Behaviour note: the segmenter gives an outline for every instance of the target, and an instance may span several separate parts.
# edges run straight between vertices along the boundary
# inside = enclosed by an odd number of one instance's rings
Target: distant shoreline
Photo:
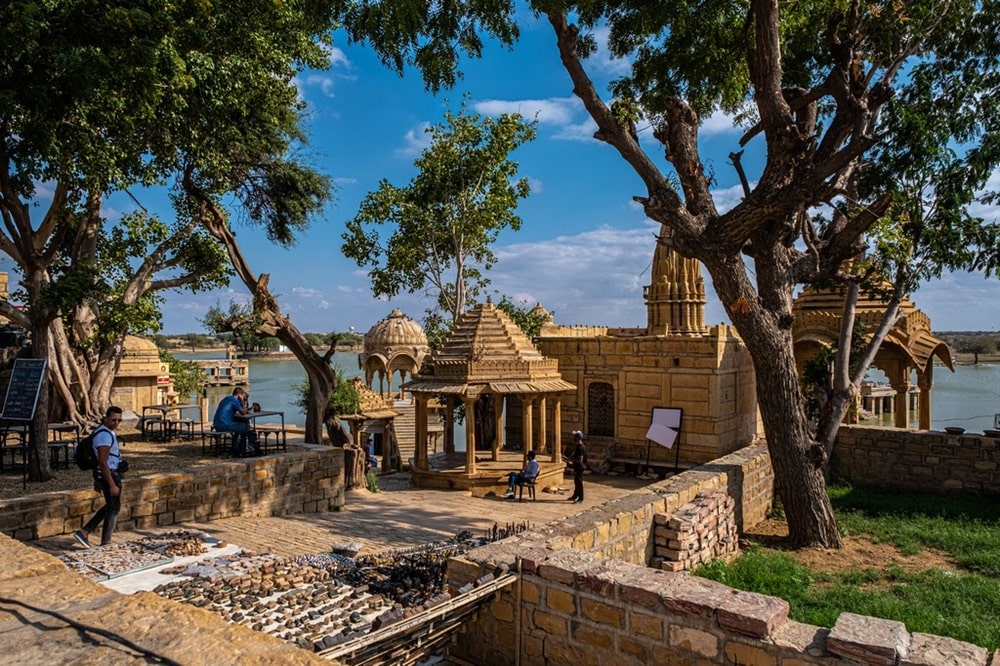
[[[251,352],[237,351],[237,358],[258,358],[295,359],[294,353],[290,351],[249,351]],[[190,348],[187,347],[183,348],[171,348],[166,351],[173,353],[219,353],[223,358],[226,352],[226,347],[200,347]],[[360,345],[353,345],[351,346],[338,346],[336,351],[343,353],[361,353],[364,347]],[[316,351],[321,354],[326,353],[326,348],[315,347]]]

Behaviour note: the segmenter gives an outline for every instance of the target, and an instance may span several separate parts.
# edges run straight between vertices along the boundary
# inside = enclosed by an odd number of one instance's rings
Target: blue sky
[[[499,261],[489,275],[494,289],[518,302],[540,303],[554,313],[558,323],[639,326],[646,324],[642,289],[650,280],[649,269],[658,225],[652,224],[630,198],[643,193],[641,183],[612,149],[592,138],[593,124],[572,94],[568,76],[560,66],[551,28],[543,23],[527,24],[519,43],[511,53],[490,44],[482,60],[462,63],[466,76],[454,89],[434,96],[424,90],[422,79],[414,70],[400,78],[383,67],[368,48],[349,45],[338,35],[329,71],[301,75],[298,86],[309,107],[308,126],[310,141],[304,155],[337,184],[335,201],[291,250],[270,245],[259,230],[233,223],[252,270],[271,274],[271,289],[296,326],[303,332],[365,331],[396,307],[419,321],[430,301],[421,294],[402,294],[388,302],[373,299],[366,273],[340,254],[344,224],[355,215],[361,199],[384,178],[403,186],[416,174],[412,162],[426,142],[423,128],[441,121],[446,107],[456,110],[467,91],[474,109],[485,115],[517,111],[528,117],[538,115],[538,139],[513,154],[533,192],[517,209],[523,223],[520,231],[503,233],[494,249]],[[912,298],[932,319],[934,330],[1000,330],[1000,310],[989,306],[1000,301],[1000,279],[985,280],[981,275],[956,274],[923,286]],[[705,164],[716,173],[718,206],[725,209],[739,199],[737,179],[726,158],[740,136],[723,117],[707,120],[700,138]],[[197,295],[169,294],[164,310],[164,333],[205,332],[199,321],[212,305],[249,298],[242,284],[234,280],[231,289]],[[589,68],[599,87],[622,71],[623,63],[598,54]],[[725,321],[725,315],[710,287],[705,320],[711,324]],[[108,213],[133,206],[127,199],[110,200]],[[156,210],[163,202],[151,192],[143,204]],[[753,144],[745,158],[753,179]],[[644,143],[658,155],[647,130]],[[992,186],[1000,188],[1000,174],[994,174]]]

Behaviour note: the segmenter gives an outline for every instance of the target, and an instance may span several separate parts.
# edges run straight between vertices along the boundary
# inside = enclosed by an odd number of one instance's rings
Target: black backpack
[[[105,427],[102,425],[97,427],[88,435],[79,441],[74,450],[74,461],[81,470],[94,470],[98,468],[98,457],[94,445],[94,437],[98,431]]]

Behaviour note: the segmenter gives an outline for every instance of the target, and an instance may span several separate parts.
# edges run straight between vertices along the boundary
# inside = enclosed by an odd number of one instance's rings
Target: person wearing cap
[[[586,448],[583,439],[583,435],[581,431],[573,431],[573,450],[571,454],[567,459],[573,466],[574,490],[573,495],[569,498],[569,502],[580,503],[584,500],[583,477],[583,472],[585,468],[586,456]]]

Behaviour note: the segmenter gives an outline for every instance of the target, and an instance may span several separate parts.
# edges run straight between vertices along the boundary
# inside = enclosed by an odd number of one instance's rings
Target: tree
[[[375,297],[393,297],[403,288],[410,293],[425,289],[434,297],[435,307],[428,310],[429,339],[440,328],[450,329],[489,282],[484,273],[496,262],[491,247],[503,229],[519,230],[522,221],[513,213],[519,201],[531,192],[526,178],[514,181],[518,167],[509,154],[535,136],[535,123],[526,123],[518,114],[505,114],[496,119],[469,112],[464,101],[458,114],[446,113],[444,122],[428,129],[432,142],[414,163],[420,172],[406,187],[398,188],[383,180],[378,190],[365,196],[356,217],[347,223],[342,251],[362,267],[368,267]],[[381,226],[391,226],[391,232],[378,233]]]
[[[168,364],[174,389],[180,397],[182,404],[190,401],[192,395],[199,392],[204,386],[205,375],[195,361],[177,359],[169,351],[160,350],[159,354],[160,360]]]
[[[496,305],[497,308],[503,311],[513,319],[518,325],[527,337],[532,338],[538,335],[543,325],[549,321],[547,316],[541,312],[534,306],[530,306],[528,302],[522,301],[520,305],[514,304],[507,295],[503,295],[501,299]]]
[[[982,335],[966,339],[957,347],[957,351],[964,353],[970,353],[974,355],[974,364],[978,364],[979,360],[979,354],[988,354],[995,353],[998,348],[996,340],[986,335]]]
[[[156,330],[156,289],[209,287],[221,280],[220,238],[199,232],[203,220],[189,204],[187,190],[175,190],[176,220],[163,238],[150,218],[125,219],[109,231],[100,211],[105,196],[147,186],[196,181],[210,196],[235,195],[250,222],[264,226],[273,240],[285,244],[328,197],[328,182],[288,158],[292,143],[302,137],[298,122],[299,100],[293,76],[304,67],[323,68],[331,23],[330,9],[321,3],[263,4],[241,0],[213,5],[202,3],[58,2],[13,0],[0,7],[0,189],[0,213],[4,222],[0,248],[18,263],[34,356],[49,358],[49,378],[72,416],[94,419],[102,413],[126,331]],[[36,444],[28,461],[31,480],[50,479],[45,446],[48,390],[44,388],[31,435]],[[104,286],[98,278],[109,267],[121,270],[125,263],[133,270]],[[125,239],[131,261],[116,255]],[[10,316],[16,312],[7,302],[0,311]],[[39,196],[41,188],[51,190],[51,198]]]
[[[560,60],[579,98],[598,127],[594,137],[612,147],[639,177],[645,191],[635,199],[662,228],[661,240],[670,250],[699,260],[711,276],[715,290],[753,357],[760,409],[776,479],[794,544],[838,547],[841,541],[823,479],[826,449],[811,430],[799,388],[792,343],[792,297],[799,284],[840,284],[848,291],[847,315],[867,274],[861,258],[870,232],[880,223],[914,237],[896,192],[890,191],[908,140],[922,166],[954,144],[965,151],[945,178],[935,180],[937,202],[948,213],[923,219],[918,225],[941,236],[995,167],[1000,149],[996,121],[1000,99],[998,27],[1000,16],[996,1],[827,2],[781,5],[775,0],[659,3],[655,1],[555,3],[539,0],[530,4],[553,28]],[[745,189],[741,203],[721,213],[712,192],[713,176],[702,161],[697,132],[703,119],[715,111],[731,113],[746,131],[731,157]],[[631,72],[614,83],[609,101],[599,94],[585,66],[596,45],[590,30],[606,26],[611,54],[631,60]],[[953,265],[995,270],[1000,261],[995,245],[964,250],[981,238],[982,223],[971,219],[957,234]],[[421,40],[372,41],[386,63],[421,62]],[[446,42],[433,53],[446,60],[462,42],[459,30],[447,31],[436,18],[412,29],[431,41]],[[493,7],[497,38],[506,43],[516,35],[510,2]],[[387,11],[381,2],[362,3],[367,20],[353,28],[369,38]],[[751,179],[741,160],[743,147],[760,142],[763,163]],[[847,333],[853,330],[853,317],[845,315],[837,374],[848,378]],[[898,300],[910,274],[897,273],[890,286]],[[456,3],[451,9],[475,19],[476,3]],[[863,179],[868,169],[889,179],[876,188]],[[648,146],[654,142],[666,161],[659,160],[640,143],[640,130]],[[433,84],[437,71],[449,69],[436,64],[423,71]],[[892,318],[871,335],[874,350]],[[411,10],[428,4],[416,0],[402,4]],[[901,127],[891,123],[893,116],[907,119]]]

